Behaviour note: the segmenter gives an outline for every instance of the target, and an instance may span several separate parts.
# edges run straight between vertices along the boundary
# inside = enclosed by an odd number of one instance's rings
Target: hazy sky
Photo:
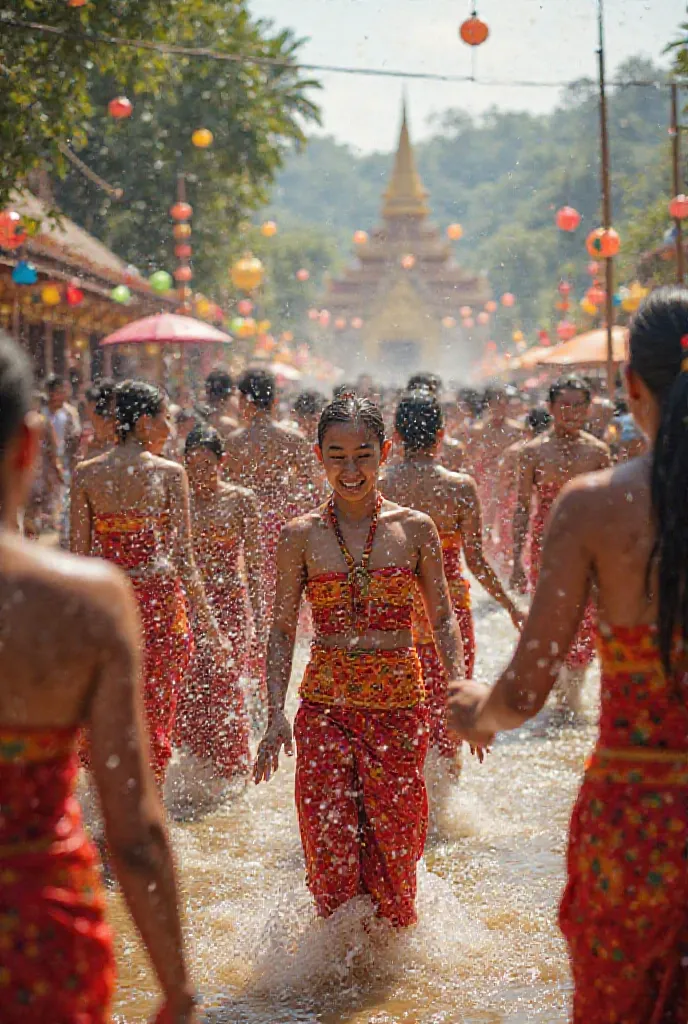
[[[309,39],[301,58],[312,63],[360,66],[461,75],[471,73],[472,51],[458,39],[457,28],[471,10],[471,0],[251,0],[252,11]],[[478,0],[478,14],[490,25],[491,37],[475,54],[475,74],[480,78],[556,81],[596,75],[596,0]],[[401,81],[323,73],[320,97],[325,132],[364,150],[389,150],[396,142]],[[685,0],[605,0],[608,68],[610,76],[622,60],[637,53],[665,61],[662,51],[667,42],[676,38],[679,25],[687,20]],[[414,139],[429,133],[428,119],[449,107],[458,107],[475,114],[493,105],[536,112],[550,109],[559,97],[557,89],[409,81],[407,87]]]

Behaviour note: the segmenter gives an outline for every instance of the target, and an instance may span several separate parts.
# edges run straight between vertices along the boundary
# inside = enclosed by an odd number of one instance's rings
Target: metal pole
[[[599,44],[598,54],[599,70],[599,102],[601,161],[601,177],[603,228],[609,229],[612,222],[609,149],[605,71],[603,0],[598,0],[598,22]],[[613,259],[605,258],[605,304],[607,339],[607,363],[606,367],[608,396],[613,398],[615,381],[613,347],[613,325],[614,313],[613,298],[614,276]]]
[[[670,133],[672,140],[672,178],[673,196],[681,194],[680,167],[680,135],[681,127],[679,123],[678,88],[677,83],[671,83],[671,116]],[[680,218],[674,220],[676,233],[675,238],[677,273],[677,283],[682,284],[684,279],[685,271],[685,256],[683,242],[682,222]]]

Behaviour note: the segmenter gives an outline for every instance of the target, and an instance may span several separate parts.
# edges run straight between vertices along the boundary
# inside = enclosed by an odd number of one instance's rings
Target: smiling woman
[[[268,647],[269,722],[255,765],[255,781],[267,780],[277,769],[281,747],[292,753],[292,730],[284,712],[301,597],[304,593],[312,609],[315,633],[311,656],[300,689],[301,700],[296,719],[296,803],[310,889],[320,915],[327,916],[357,894],[369,894],[379,914],[399,927],[415,922],[416,866],[424,847],[427,824],[427,799],[422,771],[429,741],[421,670],[412,639],[412,609],[419,586],[448,677],[455,680],[463,675],[463,654],[442,565],[441,547],[435,526],[427,516],[384,500],[377,488],[378,471],[391,450],[379,408],[367,400],[346,392],[324,409],[319,424],[316,452],[333,492],[327,504],[287,524],[278,545],[276,609]]]

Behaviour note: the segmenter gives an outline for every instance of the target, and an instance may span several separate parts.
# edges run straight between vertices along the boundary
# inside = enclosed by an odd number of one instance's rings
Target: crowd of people
[[[570,949],[574,1024],[683,1024],[688,1016],[685,916],[688,758],[685,643],[688,636],[688,291],[660,288],[643,303],[632,324],[624,397],[616,406],[580,376],[562,376],[536,404],[512,388],[447,392],[433,373],[414,374],[404,389],[379,389],[367,375],[336,388],[332,398],[307,390],[284,402],[269,371],[249,367],[236,382],[221,368],[207,376],[202,394],[175,405],[160,387],[143,381],[100,380],[69,402],[64,382],[51,377],[36,396],[24,354],[8,339],[0,344],[0,591],[4,672],[0,734],[0,922],[11,943],[0,946],[3,1021],[105,1023],[115,977],[95,848],[88,839],[74,795],[79,764],[98,788],[107,853],[165,994],[159,1021],[192,1022],[197,1010],[182,939],[174,867],[161,799],[174,748],[207,763],[220,780],[267,782],[279,768],[281,750],[296,751],[296,808],[309,886],[319,914],[327,917],[356,895],[366,895],[394,928],[416,921],[416,867],[424,848],[438,775],[460,786],[462,740],[482,762],[500,730],[518,728],[552,697],[568,719],[579,714],[583,675],[597,648],[602,666],[600,732],[573,815],[560,924]],[[474,679],[475,646],[469,574],[511,618],[518,638],[513,659],[492,688]],[[298,632],[311,641],[293,730],[286,705]],[[251,770],[255,731],[263,732]],[[527,615],[520,594],[534,593]]]

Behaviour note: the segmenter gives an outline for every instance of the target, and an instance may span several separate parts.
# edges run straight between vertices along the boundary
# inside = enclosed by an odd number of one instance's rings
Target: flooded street
[[[268,786],[254,787],[216,812],[197,822],[173,826],[173,838],[180,864],[195,979],[203,991],[209,1021],[260,1024],[318,1021],[328,1024],[422,1024],[510,1022],[561,1022],[566,1016],[569,985],[565,948],[556,926],[556,908],[562,888],[566,826],[583,764],[594,738],[596,678],[592,672],[587,691],[588,726],[560,728],[543,720],[501,739],[483,766],[468,758],[460,788],[451,794],[441,821],[435,826],[419,869],[418,926],[405,935],[394,935],[372,918],[366,899],[353,902],[327,923],[316,920],[306,888],[293,799],[293,762],[283,760],[279,774]],[[156,1004],[151,976],[118,897],[111,900],[111,918],[119,936],[117,1021],[144,1021]],[[479,678],[494,679],[511,648],[515,634],[506,616],[475,590]],[[300,647],[297,668],[300,672],[307,649]]]

